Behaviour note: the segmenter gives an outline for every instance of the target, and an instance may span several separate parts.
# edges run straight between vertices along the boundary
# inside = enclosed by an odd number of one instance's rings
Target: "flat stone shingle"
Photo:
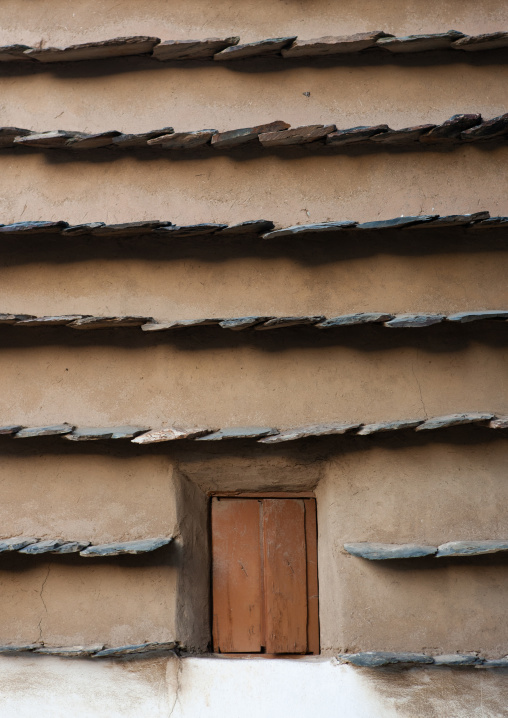
[[[81,556],[92,557],[109,557],[126,554],[131,554],[135,555],[154,551],[169,544],[174,539],[170,538],[143,539],[124,542],[114,542],[105,544],[88,546],[88,547],[79,552]]]
[[[433,664],[433,657],[426,654],[410,653],[398,653],[378,651],[370,651],[368,652],[362,652],[351,654],[343,654],[339,657],[345,661],[354,665],[362,667],[378,667],[393,664]]]
[[[508,32],[504,31],[496,32],[471,36],[465,36],[456,40],[451,46],[455,49],[469,52],[490,50],[508,47]]]
[[[316,324],[316,327],[320,329],[325,329],[337,327],[350,326],[377,323],[382,323],[390,320],[395,317],[393,314],[383,313],[357,313],[355,314],[343,315],[326,319],[322,322]]]
[[[393,421],[368,424],[364,425],[357,433],[358,435],[363,436],[390,431],[397,431],[410,429],[420,425],[424,422],[424,419],[414,419],[410,420],[397,420]]]
[[[359,33],[348,36],[326,36],[309,40],[302,40],[296,39],[289,49],[282,49],[282,56],[286,58],[293,58],[340,55],[344,54],[355,53],[375,47],[377,42],[380,38],[389,37],[384,31],[372,31],[368,32]]]
[[[343,146],[355,144],[363,142],[367,140],[371,137],[377,135],[387,132],[390,128],[385,124],[382,124],[374,126],[360,126],[348,129],[340,129],[327,135],[326,140],[326,145]]]
[[[76,428],[70,424],[64,423],[65,424],[36,427],[27,427],[22,429],[13,436],[16,439],[43,437],[68,434]]]
[[[361,542],[359,543],[348,543],[344,544],[344,549],[353,556],[359,557],[370,560],[383,560],[404,559],[431,556],[435,555],[438,547],[420,544],[395,544],[377,543]]]
[[[225,428],[196,438],[196,441],[219,441],[233,439],[258,439],[278,433],[276,429],[269,427],[263,427],[251,426],[249,427],[235,427]]]
[[[443,33],[413,35],[402,37],[392,37],[382,38],[377,41],[377,47],[387,50],[393,53],[402,53],[423,52],[450,49],[453,42],[458,40],[464,37],[464,33],[453,30]]]
[[[458,556],[475,556],[508,551],[508,541],[490,540],[485,541],[452,541],[439,546],[436,554],[437,558],[441,557]]]
[[[112,439],[132,439],[149,430],[147,427],[135,426],[118,426],[116,427],[84,427],[73,430],[71,433],[65,435],[64,438],[70,441],[76,442]]]
[[[109,658],[140,654],[175,650],[178,646],[178,642],[173,641],[171,642],[154,642],[150,643],[129,645],[116,648],[107,648],[92,655],[92,658]]]
[[[208,144],[213,136],[218,132],[215,129],[203,130],[173,133],[147,140],[147,146],[159,148],[163,150],[183,150],[194,149]]]
[[[329,222],[300,225],[295,225],[290,227],[273,230],[263,235],[262,239],[268,240],[275,239],[279,239],[289,237],[304,237],[308,235],[323,234],[328,234],[344,230],[356,228],[357,223],[353,221],[339,221],[337,222]]]
[[[202,436],[216,432],[216,429],[198,428],[183,429],[175,427],[171,427],[171,428],[148,431],[137,436],[132,441],[132,443],[141,444],[150,444],[176,440],[177,439],[195,439]]]
[[[259,443],[270,444],[279,443],[296,440],[304,438],[332,435],[342,435],[360,427],[360,423],[340,423],[317,424],[280,430],[275,432],[273,436],[269,436],[260,440]]]
[[[440,323],[445,319],[445,315],[435,314],[401,314],[394,317],[394,318],[384,323],[384,326],[391,328],[413,328],[426,327]]]
[[[415,428],[415,431],[423,431],[446,428],[454,426],[476,423],[486,423],[495,417],[490,413],[470,412],[468,413],[454,414],[427,419],[422,424]]]
[[[283,121],[275,121],[267,124],[216,133],[211,138],[211,145],[214,149],[221,150],[226,150],[245,145],[258,140],[260,134],[281,131],[290,128],[289,124]]]
[[[259,140],[264,147],[277,147],[306,144],[324,139],[329,134],[335,131],[336,125],[317,125],[307,125],[276,132],[263,133],[259,135]]]
[[[220,52],[226,48],[238,44],[240,37],[235,36],[224,38],[208,38],[201,40],[195,40],[163,41],[154,48],[153,55],[155,59],[160,61],[195,60],[212,59],[216,53]]]
[[[296,36],[289,36],[291,37],[274,38],[238,45],[232,45],[217,53],[213,57],[214,61],[222,62],[254,57],[258,57],[269,56],[278,53],[289,46],[296,40]]]
[[[26,56],[39,62],[46,63],[104,59],[126,56],[138,55],[151,53],[154,48],[160,41],[158,37],[142,36],[130,36],[128,37],[120,37],[108,40],[78,44],[62,48],[54,48],[30,49],[25,52]]]

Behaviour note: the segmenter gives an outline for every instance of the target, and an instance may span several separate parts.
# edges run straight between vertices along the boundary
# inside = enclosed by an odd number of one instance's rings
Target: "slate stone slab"
[[[0,314],[0,325],[13,325],[17,323],[22,320],[34,318],[32,315],[16,314]]]
[[[84,549],[90,545],[90,541],[68,541],[51,551],[51,553],[56,554],[64,554],[77,553]]]
[[[5,654],[20,653],[29,652],[33,651],[41,646],[40,642],[39,644],[17,645],[0,645],[0,654]]]
[[[19,431],[24,427],[20,425],[10,425],[8,426],[0,426],[0,436],[11,436]]]
[[[359,33],[349,36],[325,36],[320,38],[308,40],[301,40],[297,39],[290,48],[281,51],[284,58],[291,58],[325,56],[354,53],[375,47],[378,40],[384,37],[390,37],[382,31],[373,31],[371,32]]]
[[[220,441],[230,439],[256,439],[268,436],[271,436],[277,433],[277,429],[269,427],[232,427],[230,428],[225,428],[204,436],[196,438],[196,441]]]
[[[200,326],[208,326],[220,324],[223,319],[217,318],[206,318],[202,319],[178,320],[166,322],[160,322],[152,321],[142,325],[142,331],[162,331],[175,329],[192,328]]]
[[[296,225],[272,231],[263,235],[261,239],[278,239],[288,237],[298,237],[317,234],[327,234],[343,230],[352,229],[356,227],[357,223],[353,221],[338,221],[336,222],[330,222],[300,225]]]
[[[385,124],[374,126],[360,126],[348,129],[337,130],[328,135],[326,139],[326,145],[342,146],[360,143],[366,141],[371,137],[386,132],[391,129]]]
[[[55,551],[69,542],[62,540],[43,540],[36,543],[32,543],[18,550],[18,552],[24,554],[28,554],[32,555],[41,554],[52,552],[56,552]]]
[[[502,417],[497,417],[490,421],[489,424],[489,428],[494,429],[508,429],[508,416],[500,416]]]
[[[128,37],[120,37],[104,41],[83,43],[62,48],[54,48],[32,49],[25,51],[28,57],[43,63],[93,60],[151,53],[154,47],[160,42],[159,38],[147,36],[132,36]]]
[[[467,323],[477,321],[493,319],[502,320],[508,320],[508,310],[484,310],[486,311],[463,312],[450,315],[447,317],[447,321],[462,323]]]
[[[257,126],[222,132],[213,135],[211,139],[211,145],[214,149],[223,150],[245,145],[258,140],[259,135],[272,132],[276,132],[288,129],[290,125],[283,121],[275,121],[270,123]]]
[[[424,144],[437,144],[459,139],[462,132],[470,128],[476,127],[481,124],[482,119],[480,114],[459,114],[454,116],[420,136],[419,141]]]
[[[253,316],[251,317],[242,317],[222,320],[218,325],[222,328],[237,331],[254,327],[269,320],[273,319],[273,317],[266,317]]]
[[[497,32],[472,36],[466,36],[455,41],[452,45],[454,49],[467,51],[469,52],[490,50],[508,47],[508,32],[502,31]]]
[[[413,428],[423,423],[424,419],[412,420],[399,420],[387,422],[383,422],[368,424],[364,425],[357,433],[358,435],[365,436],[380,432],[405,430]]]
[[[21,137],[30,135],[32,131],[24,129],[15,127],[0,127],[0,148],[13,147],[14,145],[14,141],[17,137]]]
[[[452,215],[442,216],[437,218],[431,222],[430,227],[433,228],[452,227],[457,226],[466,226],[489,219],[490,215],[488,211],[481,211],[476,213],[457,215]]]
[[[403,216],[391,219],[371,221],[358,224],[356,228],[358,230],[379,230],[400,228],[400,229],[429,222],[437,218],[439,215],[420,215],[418,216]]]
[[[162,237],[172,238],[193,237],[200,237],[208,235],[213,235],[226,229],[228,226],[227,224],[207,223],[201,223],[201,224],[182,226],[173,225],[160,228],[152,231]]]
[[[69,140],[87,137],[84,133],[66,131],[64,130],[51,131],[38,133],[34,132],[24,136],[16,137],[13,142],[14,145],[33,147],[41,149],[61,149],[66,147]]]
[[[33,537],[14,537],[8,538],[0,539],[0,553],[18,551],[30,545],[37,543],[40,539]]]
[[[31,235],[36,235],[59,234],[64,229],[68,227],[68,223],[63,221],[28,221],[26,222],[21,222],[0,226],[0,234]]]
[[[99,644],[100,645],[88,646],[78,646],[58,647],[44,646],[36,649],[35,652],[37,654],[62,657],[89,657],[103,650],[105,645]]]
[[[326,319],[326,320],[317,324],[316,327],[320,329],[325,329],[337,327],[359,325],[374,323],[379,323],[391,320],[394,316],[393,314],[383,313],[357,313],[355,314],[343,315]]]
[[[484,423],[494,418],[494,414],[489,413],[471,412],[469,413],[458,413],[429,419],[423,422],[420,426],[416,427],[415,431],[422,431],[446,428],[454,426],[476,423]]]
[[[169,544],[174,539],[170,538],[144,539],[125,542],[112,543],[90,546],[79,552],[81,556],[92,557],[108,557],[126,554],[133,554],[135,555],[154,551]]]
[[[174,133],[173,127],[167,127],[138,134],[122,134],[119,136],[114,138],[112,143],[113,147],[120,149],[146,149],[148,140]]]
[[[464,33],[453,30],[444,33],[413,35],[403,37],[383,38],[377,41],[377,46],[394,53],[400,53],[423,52],[449,49],[454,41],[464,37]]]
[[[421,125],[395,130],[391,129],[387,131],[371,137],[369,142],[375,142],[384,145],[404,146],[418,142],[420,138],[429,131],[437,126],[433,124],[423,124]]]
[[[75,427],[69,424],[65,423],[64,424],[38,427],[28,427],[22,429],[13,436],[16,439],[43,437],[67,434],[74,430]]]
[[[301,145],[321,140],[336,129],[336,125],[307,125],[281,131],[265,133],[259,135],[259,140],[264,147],[276,147],[296,145]]]
[[[312,236],[318,234],[328,234],[344,230],[349,230],[353,229],[358,225],[355,221],[343,221],[329,222],[300,225],[296,225],[285,228],[277,229],[262,236],[262,239],[277,239],[291,237],[306,238],[307,235]]]
[[[75,442],[114,439],[131,439],[149,430],[147,427],[135,426],[120,426],[116,427],[86,427],[75,429],[72,433],[64,435],[64,439]]]
[[[174,133],[148,140],[146,145],[166,150],[189,150],[209,144],[212,136],[216,134],[218,130],[213,129],[209,130],[203,130],[187,132]]]
[[[151,220],[153,221],[142,221],[125,223],[108,225],[100,224],[102,225],[92,230],[93,236],[110,237],[115,237],[134,236],[146,233],[150,233],[152,230],[172,225],[169,221]]]
[[[122,657],[132,655],[156,652],[172,651],[178,648],[178,642],[161,642],[159,643],[153,642],[150,643],[131,645],[115,648],[107,648],[92,655],[92,658],[107,658]]]
[[[370,560],[386,560],[415,558],[435,555],[437,550],[436,546],[423,545],[417,544],[396,544],[374,543],[360,542],[362,543],[348,543],[344,544],[344,549],[353,556],[359,557]]]
[[[290,45],[297,39],[295,35],[290,37],[274,38],[238,45],[231,46],[214,55],[214,61],[227,61],[247,58],[264,56],[277,54]]]
[[[143,444],[141,445],[171,441],[181,439],[193,439],[207,435],[216,432],[216,429],[204,428],[191,428],[187,429],[172,427],[171,428],[148,431],[132,439],[132,443]]]
[[[162,42],[155,47],[153,51],[153,57],[160,61],[189,60],[213,59],[214,55],[231,46],[237,45],[241,37],[234,36],[225,38],[208,38],[201,40],[169,41]]]
[[[131,316],[105,317],[94,317],[92,316],[79,319],[67,325],[72,328],[81,330],[94,329],[123,328],[121,327],[139,327],[153,319],[149,317]]]
[[[473,228],[476,230],[503,228],[508,226],[508,217],[502,216],[496,217],[491,217],[475,224]]]
[[[434,664],[444,666],[462,666],[477,665],[482,663],[482,660],[475,655],[463,654],[444,654],[442,655],[434,656]]]
[[[111,146],[114,138],[119,136],[123,133],[115,130],[93,134],[83,137],[77,137],[69,140],[66,145],[67,146],[74,150],[88,150]]]
[[[32,49],[30,46],[19,44],[11,44],[13,45],[0,46],[0,62],[31,62],[30,57],[26,55],[26,51]]]
[[[426,327],[443,322],[445,318],[445,315],[435,314],[403,314],[397,315],[395,317],[383,325],[390,328],[419,328]]]
[[[219,232],[221,236],[226,235],[228,236],[262,234],[268,232],[274,228],[274,222],[267,220],[251,220],[228,226],[227,226]]]
[[[358,423],[330,423],[326,424],[312,425],[281,430],[272,436],[261,439],[259,443],[269,444],[286,442],[305,438],[332,435],[341,435],[358,428],[362,425]]]
[[[261,324],[256,325],[254,328],[259,331],[305,325],[313,325],[325,319],[325,316],[312,316],[310,317],[277,317],[269,320]]]
[[[432,664],[434,659],[430,656],[425,654],[410,653],[374,652],[364,652],[353,654],[343,654],[339,657],[345,661],[354,665],[362,667],[378,667],[393,664]]]
[[[92,222],[90,223],[85,223],[77,225],[70,226],[62,230],[61,234],[67,236],[77,236],[90,235],[96,229],[100,227],[105,226],[105,222]]]
[[[484,660],[481,667],[488,668],[508,668],[508,656],[496,659]]]
[[[461,556],[474,556],[508,551],[508,541],[489,540],[487,541],[454,541],[443,544],[438,547],[436,557]]]
[[[59,316],[48,316],[26,319],[16,322],[16,326],[27,327],[58,326],[65,326],[74,321],[84,318],[84,315],[61,315]]]
[[[460,134],[461,139],[467,141],[488,140],[506,135],[508,132],[508,113],[489,120],[485,121],[477,126],[466,130]]]

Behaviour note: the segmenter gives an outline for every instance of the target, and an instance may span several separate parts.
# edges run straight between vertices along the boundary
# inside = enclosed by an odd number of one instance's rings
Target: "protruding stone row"
[[[344,549],[353,556],[359,557],[370,560],[385,560],[418,558],[428,556],[435,556],[436,558],[449,557],[477,556],[508,551],[508,541],[492,540],[474,541],[453,541],[437,546],[433,546],[421,544],[396,544],[369,542],[349,543],[344,544]]]
[[[379,30],[344,36],[327,36],[309,40],[303,40],[293,36],[270,38],[242,44],[238,36],[229,37],[162,41],[158,37],[144,36],[120,37],[102,41],[77,44],[64,47],[32,47],[22,44],[14,44],[0,47],[0,62],[13,63],[34,63],[50,64],[64,62],[104,60],[129,56],[145,55],[162,62],[178,62],[212,60],[223,62],[278,56],[286,59],[345,56],[367,51],[380,50],[394,55],[449,50],[472,52],[494,50],[508,47],[508,33],[503,31],[472,36],[453,30],[441,33],[434,33],[397,37]]]
[[[436,229],[465,229],[469,231],[478,231],[478,236],[484,236],[485,230],[508,227],[508,217],[491,217],[488,211],[479,211],[472,214],[403,216],[389,219],[364,222],[345,220],[298,225],[276,229],[272,221],[263,219],[246,221],[231,225],[220,223],[203,223],[184,226],[174,225],[170,221],[150,220],[108,225],[102,222],[94,222],[72,225],[64,221],[26,221],[9,224],[0,224],[0,236],[17,238],[44,237],[61,237],[67,240],[71,237],[98,237],[102,240],[147,237],[158,240],[214,237],[214,239],[259,236],[264,240],[313,239],[326,239],[341,233],[367,234],[388,231],[417,230],[425,232]],[[233,147],[234,140],[230,137],[228,141]]]
[[[33,427],[24,427],[20,425],[12,425],[0,426],[0,437],[22,438],[59,437],[69,441],[128,440],[135,444],[148,444],[179,440],[214,441],[241,439],[252,439],[264,444],[276,444],[308,438],[347,434],[361,437],[397,431],[424,431],[441,430],[456,426],[473,425],[497,431],[508,429],[508,416],[496,416],[492,413],[484,412],[465,412],[425,419],[421,418],[395,420],[373,423],[349,422],[332,422],[292,427],[251,426],[213,427],[182,427],[174,426],[155,429],[147,427],[136,426],[79,428],[67,423],[57,425]]]
[[[71,541],[59,539],[42,540],[34,537],[13,537],[0,539],[0,553],[12,552],[14,551],[22,554],[35,555],[51,553],[52,554],[64,554],[77,553],[81,556],[88,557],[108,557],[129,554],[136,555],[154,551],[171,543],[173,537],[165,538],[142,539],[131,541],[92,545],[90,541]]]
[[[107,647],[103,644],[86,646],[87,645],[67,646],[49,646],[37,643],[21,645],[11,644],[0,645],[0,655],[14,655],[28,653],[38,655],[44,655],[73,658],[117,658],[143,656],[147,654],[164,653],[177,653],[181,648],[181,644],[177,641],[169,641],[167,642],[153,642],[115,647]]]
[[[430,655],[422,653],[374,651],[340,654],[338,658],[340,662],[354,665],[359,667],[374,668],[392,665],[409,666],[439,666],[448,667],[468,666],[478,668],[508,668],[508,656],[492,659],[484,658],[475,653]]]
[[[78,158],[82,152],[98,149],[119,150],[149,150],[161,152],[193,152],[197,150],[210,149],[226,152],[251,145],[258,149],[279,150],[287,147],[302,146],[335,150],[347,149],[352,146],[374,151],[381,145],[384,149],[394,146],[411,151],[435,146],[452,147],[465,143],[489,141],[505,141],[508,135],[508,113],[484,121],[479,113],[455,115],[442,123],[421,125],[394,130],[386,124],[366,125],[340,129],[334,124],[316,124],[292,127],[286,122],[279,120],[257,126],[221,131],[212,128],[175,132],[171,126],[138,134],[125,134],[115,129],[92,134],[66,130],[36,131],[11,127],[0,127],[0,148],[11,149],[23,147],[38,151],[61,150],[73,152]],[[426,222],[436,217],[428,216]]]

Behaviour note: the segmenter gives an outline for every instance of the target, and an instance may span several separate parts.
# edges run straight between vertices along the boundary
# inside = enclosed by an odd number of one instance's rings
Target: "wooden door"
[[[317,541],[315,499],[294,498],[213,498],[212,503],[212,541],[213,627],[214,651],[224,653],[302,654],[319,652],[319,638],[317,580]]]

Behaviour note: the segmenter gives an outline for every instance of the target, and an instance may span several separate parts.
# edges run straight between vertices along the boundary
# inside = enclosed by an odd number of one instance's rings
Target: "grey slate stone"
[[[99,644],[100,645],[88,646],[73,646],[61,647],[43,646],[35,650],[35,653],[45,655],[63,657],[89,657],[103,650],[105,645]]]
[[[475,321],[493,319],[504,320],[508,320],[508,310],[483,310],[485,311],[463,312],[450,315],[447,317],[447,321],[463,323],[467,323]]]
[[[64,554],[77,553],[84,549],[90,545],[90,541],[68,541],[51,551],[51,553],[56,554]]]
[[[227,61],[247,58],[264,56],[277,54],[290,45],[297,39],[295,35],[290,37],[274,38],[238,45],[231,46],[214,55],[214,61]]]
[[[393,53],[399,53],[422,52],[449,49],[454,41],[464,37],[464,33],[453,30],[444,33],[413,35],[403,37],[383,38],[377,42],[377,46],[387,50]]]
[[[364,425],[356,434],[364,436],[388,431],[395,431],[404,430],[416,427],[423,423],[424,419],[419,419],[417,420],[398,420],[387,422],[383,422],[368,424]]]
[[[472,36],[466,36],[454,42],[452,46],[454,49],[472,52],[477,51],[483,51],[508,47],[508,32],[504,31],[497,32]]]
[[[239,331],[244,329],[251,328],[257,325],[272,319],[271,317],[266,317],[253,316],[251,317],[244,317],[238,318],[226,319],[220,322],[219,325],[221,328],[228,329],[235,331]]]
[[[60,316],[48,316],[26,319],[16,322],[16,326],[27,327],[54,326],[65,326],[72,322],[83,318],[85,315],[62,315]]]
[[[120,149],[146,149],[148,140],[174,133],[173,127],[168,127],[137,134],[123,134],[113,139],[113,147]]]
[[[189,150],[209,144],[212,137],[218,131],[214,129],[206,129],[204,130],[174,133],[147,140],[147,146],[158,148],[165,150]]]
[[[396,130],[391,129],[378,135],[375,135],[370,138],[370,142],[375,142],[384,145],[389,145],[402,146],[418,142],[421,136],[437,126],[433,124],[424,124],[420,125]]]
[[[93,233],[91,232],[99,227],[105,226],[105,222],[93,222],[91,223],[85,223],[77,225],[70,226],[62,230],[61,234],[64,235],[76,236],[89,235]]]
[[[506,227],[508,224],[508,217],[502,216],[498,216],[496,217],[491,217],[474,225],[474,230],[481,229],[494,229],[500,227]]]
[[[203,319],[178,320],[166,322],[157,322],[153,320],[141,326],[142,331],[162,331],[174,329],[191,328],[201,326],[217,325],[223,320],[219,318],[207,318]]]
[[[502,416],[500,417],[496,417],[492,420],[489,423],[489,428],[494,429],[508,429],[508,416]]]
[[[221,429],[210,434],[196,438],[196,441],[219,441],[231,439],[256,439],[268,436],[271,436],[277,433],[277,429],[269,427],[257,427],[234,427]]]
[[[40,540],[34,537],[14,537],[12,538],[8,538],[0,539],[0,553],[8,552],[17,551],[30,545],[34,544]]]
[[[412,328],[427,327],[444,321],[445,317],[444,315],[436,314],[401,314],[395,316],[393,319],[385,323],[385,326],[391,328]]]
[[[35,649],[39,648],[41,644],[14,645],[10,645],[0,645],[0,654],[4,654],[21,653],[34,651]]]
[[[359,543],[348,543],[344,544],[344,549],[353,556],[359,557],[370,560],[385,560],[415,558],[435,555],[437,550],[435,546],[412,544],[392,544],[361,542]]]
[[[33,315],[17,314],[0,314],[0,325],[14,325],[23,320],[28,319],[34,319]]]
[[[202,223],[194,225],[181,226],[173,225],[159,228],[154,230],[154,234],[171,239],[173,238],[192,237],[198,237],[202,236],[213,235],[226,229],[229,226],[225,224],[209,223]]]
[[[289,124],[283,121],[276,121],[257,126],[222,132],[213,135],[211,139],[211,146],[216,149],[223,150],[245,145],[258,140],[259,135],[265,133],[281,131],[290,128]]]
[[[123,133],[115,130],[92,134],[82,137],[70,139],[66,145],[67,146],[74,150],[88,150],[111,146],[114,138],[119,136]]]
[[[354,53],[375,47],[378,39],[389,36],[382,31],[373,31],[371,32],[359,33],[349,36],[325,36],[320,38],[308,40],[296,40],[290,48],[281,51],[284,58],[291,58],[325,56]]]
[[[496,659],[484,660],[481,667],[488,668],[508,668],[508,656]]]
[[[20,235],[59,234],[64,228],[68,227],[68,223],[63,221],[28,221],[26,222],[21,222],[0,226],[0,234],[22,234]]]
[[[25,54],[29,57],[43,63],[92,60],[150,53],[160,40],[159,38],[146,36],[131,36],[127,37],[120,37],[103,41],[78,44],[69,46],[65,48],[47,48],[27,50]]]
[[[42,540],[31,544],[26,546],[18,551],[20,553],[33,555],[38,554],[42,554],[51,552],[55,552],[55,551],[69,542],[63,540],[54,539],[50,540]]]
[[[360,126],[348,129],[337,130],[328,135],[326,139],[326,145],[341,146],[354,144],[366,141],[371,137],[386,132],[391,129],[385,124],[374,126]]]
[[[20,44],[4,45],[0,47],[0,62],[30,62],[30,57],[26,56],[26,51],[32,49],[30,46]]]
[[[132,439],[132,443],[141,444],[149,444],[182,439],[193,439],[207,435],[216,432],[216,429],[202,428],[196,428],[182,429],[184,428],[171,427],[171,428],[156,430],[152,430],[137,436],[136,438]]]
[[[272,231],[263,235],[261,239],[277,239],[294,236],[298,237],[301,236],[319,234],[327,234],[343,230],[352,229],[356,227],[357,223],[353,221],[339,221],[335,222],[330,222],[300,225],[296,225]]]
[[[220,52],[226,48],[238,44],[240,38],[236,36],[225,38],[208,38],[201,40],[167,41],[162,42],[155,47],[153,53],[153,57],[160,61],[191,60],[212,59],[216,53]]]
[[[122,657],[132,655],[156,652],[172,651],[178,648],[178,642],[153,642],[150,643],[131,645],[115,648],[107,648],[92,655],[92,658],[107,658]]]
[[[282,430],[269,437],[261,439],[258,443],[270,444],[279,443],[296,440],[304,438],[332,435],[341,435],[358,428],[362,425],[358,423],[327,423],[329,424],[311,425]]]
[[[453,215],[441,216],[432,221],[429,226],[432,228],[436,228],[458,226],[465,226],[485,220],[489,219],[490,215],[488,211],[481,211],[471,214]]]
[[[61,149],[66,147],[69,140],[81,137],[86,137],[85,133],[65,131],[66,130],[57,130],[37,133],[39,132],[34,132],[27,135],[15,138],[13,142],[16,145],[32,147],[43,149]]]
[[[313,325],[324,320],[325,316],[312,316],[310,317],[278,317],[270,319],[262,324],[255,325],[254,329],[260,331],[304,325]]]
[[[437,417],[432,418],[425,421],[420,426],[416,427],[415,431],[422,431],[446,428],[453,426],[475,423],[484,423],[494,418],[494,414],[488,413],[471,412],[469,413],[460,413]]]
[[[228,226],[227,226],[219,232],[221,236],[226,235],[255,235],[266,233],[274,228],[274,222],[267,220],[252,220]]]
[[[150,221],[146,221],[142,221],[108,225],[102,225],[94,229],[91,233],[95,236],[113,237],[134,236],[146,233],[150,233],[152,230],[172,225],[167,221],[154,220]]]
[[[361,230],[376,230],[385,229],[404,228],[429,222],[437,218],[438,215],[421,215],[419,216],[402,216],[391,219],[366,222],[358,224],[356,229]]]
[[[370,651],[372,652],[364,652],[353,654],[342,654],[340,657],[347,662],[360,667],[378,667],[393,664],[433,664],[433,658],[425,654],[409,653],[397,653],[377,651],[379,652]]]
[[[31,134],[30,130],[14,127],[0,127],[0,148],[13,147],[14,145],[14,140],[18,137],[26,136]]]
[[[259,140],[264,147],[276,147],[305,144],[324,139],[325,137],[336,129],[336,125],[321,125],[311,125],[303,126],[276,132],[270,132],[259,135]]]
[[[477,665],[482,663],[482,660],[475,655],[463,654],[442,654],[444,655],[434,656],[434,665],[450,666]]]
[[[92,557],[107,557],[128,554],[133,554],[135,555],[154,551],[169,544],[173,539],[169,538],[144,539],[90,546],[79,552],[81,556]]]
[[[0,426],[0,436],[11,436],[16,433],[20,431],[23,427],[22,425],[11,425],[7,426]]]
[[[508,134],[508,113],[507,113],[486,121],[485,121],[477,126],[466,130],[460,134],[460,138],[466,141],[489,140]]]
[[[65,423],[64,424],[38,427],[28,427],[22,429],[14,435],[15,439],[42,437],[67,434],[74,430],[75,427],[69,424]]]
[[[424,144],[438,144],[442,142],[448,142],[452,140],[458,139],[462,132],[470,128],[476,127],[481,124],[482,118],[480,114],[459,114],[454,116],[432,129],[426,133],[421,135],[419,141]]]
[[[153,319],[149,317],[131,316],[103,317],[95,317],[84,317],[68,324],[70,328],[82,330],[95,329],[101,329],[129,327],[139,327]]]
[[[437,558],[441,557],[456,556],[475,556],[508,551],[508,541],[492,540],[486,541],[454,541],[443,544],[439,546],[436,554]]]
[[[395,315],[386,313],[357,313],[329,318],[317,324],[316,327],[320,329],[335,328],[333,327],[359,325],[384,322],[392,319]]]
[[[76,442],[83,441],[87,441],[111,439],[131,439],[150,430],[146,427],[136,426],[121,426],[117,427],[85,427],[76,429],[71,433],[64,436],[65,439]]]

